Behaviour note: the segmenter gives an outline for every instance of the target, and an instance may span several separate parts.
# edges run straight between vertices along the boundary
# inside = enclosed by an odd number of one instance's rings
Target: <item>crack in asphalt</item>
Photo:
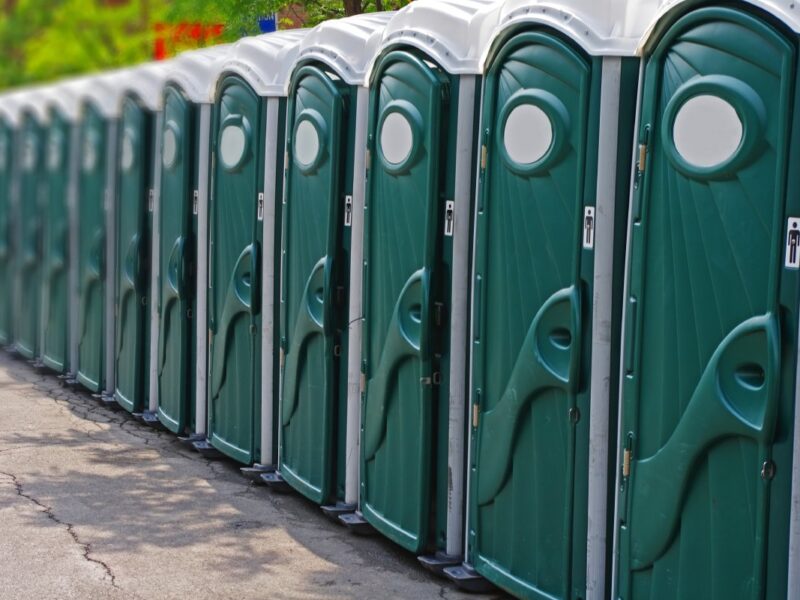
[[[10,479],[15,488],[17,496],[22,497],[37,506],[48,519],[65,528],[67,532],[75,544],[81,548],[83,558],[87,561],[95,564],[101,567],[105,571],[104,579],[108,579],[112,587],[117,589],[121,589],[117,583],[115,574],[108,564],[102,560],[92,556],[92,549],[90,543],[82,541],[75,530],[74,525],[61,519],[53,513],[53,508],[43,503],[33,496],[25,492],[22,484],[17,477],[17,476],[11,473],[0,471],[0,474]]]

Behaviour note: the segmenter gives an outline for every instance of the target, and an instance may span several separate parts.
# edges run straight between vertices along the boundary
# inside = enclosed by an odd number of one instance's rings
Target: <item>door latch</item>
[[[258,193],[258,202],[257,217],[258,221],[263,221],[264,213],[264,193]]]
[[[193,215],[197,215],[198,213],[199,197],[199,190],[194,190],[193,193],[193,202],[192,209]]]
[[[344,219],[344,223],[345,227],[351,227],[352,223],[353,198],[352,195],[345,196]]]
[[[452,237],[454,229],[454,200],[448,200],[445,204],[445,216],[444,231],[444,235],[448,237]]]

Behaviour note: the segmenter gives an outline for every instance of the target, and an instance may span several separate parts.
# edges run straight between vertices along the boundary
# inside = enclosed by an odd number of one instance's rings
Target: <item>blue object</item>
[[[258,20],[259,28],[262,33],[268,33],[273,32],[277,30],[277,14],[272,14],[272,15],[260,17]]]

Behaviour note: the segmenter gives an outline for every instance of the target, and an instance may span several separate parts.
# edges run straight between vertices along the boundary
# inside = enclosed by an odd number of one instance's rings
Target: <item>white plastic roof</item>
[[[385,27],[396,13],[391,12],[365,14],[323,22],[308,33],[301,43],[297,60],[317,60],[329,65],[348,85],[364,85],[373,60],[380,45]]]
[[[121,73],[120,82],[122,87],[121,95],[133,94],[151,111],[161,110],[163,103],[163,91],[169,70],[170,61],[146,63],[127,69]]]
[[[396,13],[385,29],[380,51],[394,45],[405,44],[419,48],[440,64],[444,69],[453,74],[476,74],[480,72],[480,61],[486,42],[484,20],[498,5],[497,0],[416,0]]]
[[[81,98],[79,94],[79,89],[81,85],[81,79],[72,79],[70,80],[64,80],[47,87],[42,90],[46,109],[55,108],[69,121],[77,121],[80,117],[80,104]]]
[[[9,91],[0,95],[0,116],[6,121],[8,125],[14,128],[18,126],[20,117],[21,102],[23,94],[21,91]]]
[[[493,42],[499,35],[510,27],[526,23],[540,23],[560,31],[577,43],[591,55],[633,56],[655,9],[649,5],[660,0],[571,0],[567,2],[554,2],[550,0],[506,0],[497,3],[479,25],[482,37],[486,40],[480,64],[484,66]]]
[[[83,78],[76,83],[76,92],[82,105],[88,102],[93,104],[105,118],[119,118],[121,111],[121,99],[123,92],[123,83],[127,76],[128,69],[124,69]]]
[[[41,124],[45,124],[48,119],[44,92],[45,86],[36,86],[19,91],[15,96],[15,101],[17,102],[18,118],[21,119],[26,112],[32,114]]]
[[[230,43],[182,53],[170,62],[168,66],[167,80],[179,86],[187,96],[191,102],[208,104],[214,101],[214,89],[222,62],[231,50]]]
[[[690,0],[635,0],[629,8],[631,20],[641,24],[643,33],[637,51],[638,55],[643,52],[644,48],[660,20],[675,9],[686,4]],[[800,33],[800,6],[796,6],[795,0],[742,0],[746,3],[758,7],[771,14],[784,23],[794,31]]]
[[[254,90],[260,96],[287,96],[291,70],[299,50],[299,44],[309,31],[304,30],[285,30],[241,39],[232,46],[229,53],[222,61],[218,74],[233,73],[240,75]]]

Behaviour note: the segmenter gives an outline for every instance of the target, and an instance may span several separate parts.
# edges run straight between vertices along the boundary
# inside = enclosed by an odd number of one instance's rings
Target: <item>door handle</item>
[[[330,298],[327,291],[330,287],[330,266],[331,262],[326,255],[316,263],[307,279],[302,298],[300,311],[296,319],[291,339],[291,344],[287,349],[283,377],[283,399],[281,413],[283,426],[288,425],[297,406],[297,391],[300,357],[310,338],[316,335],[326,335],[326,323],[330,323]],[[329,374],[325,373],[321,375],[326,378]]]
[[[82,309],[79,316],[79,323],[78,328],[80,341],[85,334],[86,326],[88,320],[88,312],[90,308],[90,303],[85,300],[92,286],[99,283],[102,279],[104,275],[104,268],[103,251],[105,244],[105,238],[103,230],[99,229],[94,233],[86,265],[86,274],[83,281],[81,290],[82,302]]]
[[[397,300],[384,344],[375,374],[368,383],[364,419],[365,423],[364,446],[366,460],[373,458],[383,439],[386,427],[386,407],[390,383],[399,363],[409,356],[417,356],[422,362],[422,378],[429,377],[430,366],[424,363],[428,360],[429,348],[425,341],[428,334],[430,318],[430,272],[424,268],[417,271],[407,280]]]
[[[185,293],[185,278],[184,255],[186,241],[184,236],[179,236],[175,241],[170,252],[167,264],[167,271],[166,276],[167,286],[167,290],[166,294],[167,298],[175,298],[182,300]]]
[[[253,285],[257,280],[253,275],[257,267],[257,250],[254,244],[250,244],[239,255],[232,271],[227,288],[221,316],[217,323],[217,333],[214,337],[214,345],[212,353],[212,371],[210,391],[210,397],[215,399],[224,381],[226,370],[224,359],[232,322],[242,313],[254,315],[254,306]]]
[[[678,423],[666,443],[653,455],[633,463],[631,467],[631,546],[633,569],[647,568],[666,551],[678,523],[683,501],[689,485],[692,468],[711,446],[723,438],[738,436],[749,438],[760,444],[768,444],[774,436],[779,402],[780,348],[780,334],[777,320],[772,312],[746,320],[731,331],[717,348],[708,363]]]
[[[478,503],[482,505],[492,501],[502,489],[511,469],[511,461],[517,427],[521,413],[544,392],[550,389],[559,389],[571,394],[576,393],[581,341],[580,296],[577,287],[573,285],[554,293],[539,309],[530,325],[502,396],[496,405],[482,415],[478,461],[482,465],[477,487]]]

